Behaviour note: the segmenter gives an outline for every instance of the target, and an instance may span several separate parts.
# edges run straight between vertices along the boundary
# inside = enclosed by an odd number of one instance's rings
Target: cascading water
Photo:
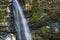
[[[19,40],[32,40],[32,38],[30,30],[27,23],[26,18],[25,18],[21,7],[17,0],[13,0],[12,3],[13,10],[14,20],[14,25],[18,34]]]

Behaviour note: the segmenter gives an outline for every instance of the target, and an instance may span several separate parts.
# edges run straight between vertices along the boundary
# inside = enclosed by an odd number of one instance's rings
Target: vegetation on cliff
[[[60,33],[59,35],[60,31],[60,0],[26,0],[28,1],[20,0],[22,1],[19,0],[19,2],[21,2],[23,10],[24,10],[24,13],[26,18],[29,23],[29,25],[32,30],[33,40],[45,40],[43,39],[48,40],[53,40],[58,39],[56,40],[60,39]],[[11,5],[10,1],[5,0],[7,1],[3,1],[1,0],[0,5],[0,26],[6,26],[7,24],[7,19],[9,21],[11,19],[10,15],[11,17],[11,12],[6,10],[9,10],[9,6]],[[50,23],[53,21],[55,21],[59,24],[58,25],[59,32],[57,33],[50,27]],[[5,30],[4,27],[3,29]]]

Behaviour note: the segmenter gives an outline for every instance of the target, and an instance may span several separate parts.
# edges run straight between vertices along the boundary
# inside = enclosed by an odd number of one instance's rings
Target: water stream
[[[12,3],[13,10],[14,20],[14,27],[15,27],[18,34],[18,39],[21,40],[32,40],[32,38],[30,30],[26,19],[23,13],[22,7],[21,6],[17,0],[13,0]]]

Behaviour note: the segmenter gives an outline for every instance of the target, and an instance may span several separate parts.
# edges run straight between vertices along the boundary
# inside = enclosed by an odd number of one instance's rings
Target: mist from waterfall
[[[17,0],[13,0],[12,3],[13,10],[14,20],[14,25],[18,34],[19,40],[32,40],[32,36],[30,30],[26,19],[24,15],[21,7]]]

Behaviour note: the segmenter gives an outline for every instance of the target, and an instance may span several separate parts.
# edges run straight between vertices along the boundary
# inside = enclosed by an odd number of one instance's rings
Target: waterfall
[[[30,30],[26,19],[23,13],[23,11],[20,5],[17,0],[13,0],[12,3],[13,10],[11,11],[13,11],[14,19],[14,25],[18,34],[18,36],[19,40],[32,40],[32,36]]]

